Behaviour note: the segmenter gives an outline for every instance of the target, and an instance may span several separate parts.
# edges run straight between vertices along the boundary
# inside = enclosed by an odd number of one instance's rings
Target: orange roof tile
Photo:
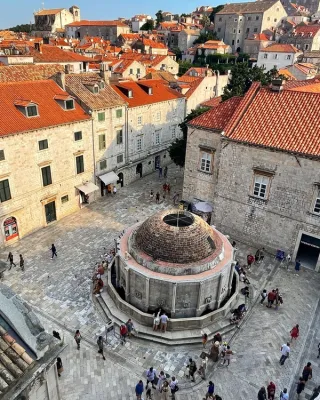
[[[206,129],[223,131],[234,112],[240,103],[242,99],[241,97],[232,97],[232,98],[219,104],[217,107],[213,108],[190,121],[189,125],[200,127]]]
[[[129,105],[129,107],[136,107],[144,105],[167,101],[182,98],[184,98],[184,96],[172,89],[167,85],[163,83],[159,80],[140,80],[137,82],[130,81],[126,81],[116,84],[112,85],[112,87]],[[153,88],[153,94],[149,95],[143,88],[144,86]],[[132,98],[129,98],[126,93],[128,90],[132,90],[133,96]]]
[[[296,79],[293,74],[289,71],[287,70],[289,69],[279,69],[279,75],[283,75],[284,76],[289,80],[296,80]]]
[[[42,65],[20,65],[6,66],[0,67],[0,82],[11,82],[26,81],[41,80],[45,80],[50,78],[58,72],[64,72],[64,66],[59,64],[46,64]]]
[[[46,45],[41,45],[41,52],[35,49],[30,49],[30,55],[32,55],[35,63],[46,63],[73,62],[85,62],[85,61],[89,62],[90,58],[82,56],[70,51],[65,51],[56,46]]]
[[[0,136],[39,129],[59,125],[90,119],[90,118],[79,105],[75,101],[75,108],[72,110],[64,110],[54,98],[57,95],[69,95],[64,91],[52,80],[37,80],[39,81],[13,82],[0,83]],[[38,104],[39,116],[30,118],[26,117],[14,103],[22,99],[32,99],[32,102]]]
[[[58,8],[60,9],[44,9],[34,13],[34,15],[41,16],[49,15],[53,15],[57,14],[63,10],[63,8]]]
[[[268,52],[287,53],[302,53],[302,51],[298,49],[294,46],[290,44],[284,44],[274,43],[276,44],[272,44],[265,48],[261,49],[260,48],[260,52]]]
[[[182,76],[178,78],[178,82],[187,83],[193,82],[199,80],[200,77],[198,76],[192,76],[186,75],[182,75]]]
[[[316,25],[297,25],[294,30],[297,35],[302,35],[300,34],[306,35],[310,35],[308,36],[313,37],[320,32],[320,25],[318,24],[314,24]]]
[[[301,92],[316,93],[320,93],[320,82],[316,82],[318,83],[313,83],[308,85],[297,87],[288,90],[292,91]],[[320,141],[320,136],[319,139]]]
[[[105,21],[101,20],[82,20],[80,21],[76,21],[66,25],[66,27],[71,26],[96,26],[111,26],[128,27],[129,26],[120,21],[114,20],[109,20]]]
[[[209,107],[212,108],[216,107],[220,104],[222,100],[221,96],[217,97],[213,97],[213,98],[202,103],[201,102],[201,106],[205,107]]]

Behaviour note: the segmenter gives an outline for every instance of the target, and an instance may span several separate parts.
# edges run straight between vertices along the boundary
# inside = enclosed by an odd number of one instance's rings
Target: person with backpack
[[[258,395],[257,399],[260,400],[267,400],[267,395],[265,387],[261,387],[258,393]]]
[[[225,353],[223,364],[224,365],[227,360],[227,368],[230,364],[230,362],[232,354],[233,354],[232,350],[231,350],[229,345],[228,344],[227,349]]]
[[[287,388],[284,388],[282,392],[281,390],[280,396],[280,400],[289,400],[289,395],[287,391]]]
[[[265,288],[261,293],[261,299],[260,304],[263,304],[264,302],[267,297],[267,291]]]
[[[172,399],[175,399],[175,394],[179,389],[178,385],[178,381],[173,375],[169,384],[171,391]]]
[[[189,371],[189,375],[191,378],[193,382],[195,382],[195,378],[194,375],[197,370],[197,366],[195,361],[192,360],[192,358],[189,358],[189,366],[188,364]]]
[[[142,394],[144,390],[143,384],[142,380],[139,380],[139,381],[135,388],[135,392],[136,394],[137,400],[141,400],[142,398]]]
[[[101,336],[100,335],[97,341],[98,349],[99,349],[98,352],[99,353],[102,355],[104,361],[105,359],[105,357],[103,351],[104,344],[103,341],[103,337]]]

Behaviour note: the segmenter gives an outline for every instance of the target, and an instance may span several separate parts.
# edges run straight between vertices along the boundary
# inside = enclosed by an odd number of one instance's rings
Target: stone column
[[[219,277],[218,289],[216,299],[216,308],[219,308],[220,307],[221,299],[220,301],[221,297],[221,294],[223,278],[223,277],[222,273]]]
[[[176,299],[177,283],[175,282],[174,281],[173,286],[172,300],[171,313],[171,318],[174,318],[175,317],[176,305]]]
[[[197,317],[200,316],[201,312],[200,308],[202,304],[201,305],[202,291],[203,284],[202,280],[199,284],[199,288],[198,295],[197,304],[196,315]]]
[[[231,262],[229,273],[228,288],[227,292],[227,296],[229,296],[231,294],[232,284],[234,273],[235,270],[233,265]]]
[[[126,283],[125,294],[125,298],[128,303],[130,303],[130,268],[126,267],[125,270]]]
[[[150,279],[148,278],[146,278],[146,282],[145,297],[145,312],[147,312],[148,311],[150,298],[149,299],[150,293]]]
[[[119,255],[116,255],[113,262],[114,262],[115,266],[116,276],[116,283],[117,289],[120,285],[120,265],[121,259]],[[110,269],[110,274],[111,272],[111,267]],[[109,267],[108,268],[109,270]]]

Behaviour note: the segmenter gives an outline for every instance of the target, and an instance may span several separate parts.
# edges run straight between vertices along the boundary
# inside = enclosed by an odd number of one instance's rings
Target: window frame
[[[123,158],[124,160],[123,155],[124,154],[120,154],[118,155],[117,156],[117,164],[119,164],[123,163]],[[121,157],[121,161],[120,162],[119,157]]]
[[[104,122],[105,120],[105,112],[98,112],[98,122]]]
[[[99,134],[98,137],[98,142],[100,152],[101,150],[105,150],[106,148],[106,135],[104,134]]]
[[[315,197],[313,202],[312,213],[313,213],[320,216],[320,186],[317,186],[316,188],[316,192]],[[318,211],[315,210],[317,209]]]
[[[67,195],[61,196],[60,200],[61,202],[61,204],[65,204],[65,203],[69,202],[69,198],[68,193]]]
[[[42,185],[44,187],[52,185],[52,178],[51,165],[47,165],[42,167],[41,167]],[[43,172],[46,171],[46,173]],[[49,170],[49,175],[48,173]]]
[[[210,174],[212,173],[213,154],[213,152],[202,148],[200,148],[200,153],[199,170],[202,172]],[[207,155],[211,158],[210,159],[202,157],[205,155]]]
[[[39,140],[38,143],[38,150],[40,151],[47,150],[48,148],[48,139],[41,139],[43,140]],[[44,142],[46,142],[46,147],[43,147],[41,148],[40,144]]]
[[[121,109],[117,109],[116,112],[116,118],[122,118],[123,114],[123,110]]]
[[[81,141],[82,139],[82,131],[78,131],[74,132],[74,141]],[[76,134],[81,134],[79,136],[81,137],[77,139]]]
[[[1,179],[0,182],[0,202],[2,203],[11,200],[12,198],[10,186],[9,180],[8,178],[6,179]],[[7,186],[5,186],[5,181],[7,184]]]
[[[263,172],[258,171],[254,171],[253,180],[252,193],[253,197],[263,200],[268,200],[270,191],[272,175],[268,174],[264,174]],[[265,195],[261,197],[261,192],[262,190],[261,185],[264,185],[265,187],[264,191]],[[257,182],[257,179],[266,180],[267,180],[267,183],[261,182]],[[255,188],[258,183],[261,186],[257,189]],[[254,192],[258,191],[257,192],[257,193]]]
[[[69,100],[65,100],[65,109],[69,111],[70,110],[74,110],[75,108],[74,100],[72,99],[67,99]],[[72,107],[70,109],[67,105],[68,103],[72,103]]]
[[[5,161],[6,160],[5,155],[5,153],[3,149],[0,149],[0,162],[3,161]]]
[[[143,151],[142,150],[142,137],[138,137],[136,140],[136,146],[137,152]],[[137,144],[140,143],[140,145]]]
[[[123,129],[120,129],[116,131],[116,137],[117,145],[123,144]]]
[[[75,157],[76,167],[76,174],[78,175],[84,173],[84,157],[82,153],[81,155],[79,155]],[[78,160],[82,160],[83,161],[79,163]],[[80,166],[80,170],[79,168]]]
[[[142,121],[143,121],[142,115],[141,115],[137,117],[137,125],[140,126],[142,125]]]
[[[99,170],[102,171],[106,169],[107,169],[107,159],[102,159],[104,160],[100,160],[99,163]],[[105,163],[105,167],[102,168],[101,165],[103,163]]]
[[[26,111],[26,116],[29,118],[35,117],[39,116],[38,106],[35,104],[31,104],[25,107]],[[34,114],[30,115],[29,113],[29,109],[35,109],[36,113],[37,114]]]
[[[155,131],[155,145],[160,145],[161,143],[161,131],[159,130],[157,131]]]

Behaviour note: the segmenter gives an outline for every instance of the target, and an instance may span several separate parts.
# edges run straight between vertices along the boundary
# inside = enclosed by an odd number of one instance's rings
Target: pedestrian
[[[165,380],[166,380],[166,375],[165,377],[164,371],[161,371],[158,376],[158,381],[157,386],[160,393],[161,391],[161,389]]]
[[[167,176],[168,168],[169,167],[165,166],[164,171],[164,177],[166,180]]]
[[[154,193],[152,189],[150,192],[150,198],[152,201],[154,197]]]
[[[178,381],[173,375],[169,384],[171,391],[172,399],[175,399],[175,394],[179,389],[178,385]]]
[[[212,358],[213,362],[217,362],[219,359],[219,350],[220,344],[217,340],[216,342],[214,342],[210,350],[210,357]]]
[[[275,396],[276,388],[275,384],[271,381],[267,387],[268,400],[274,400]]]
[[[205,332],[202,336],[202,340],[203,348],[205,348],[208,340],[208,336]]]
[[[104,344],[103,341],[103,337],[101,336],[99,336],[97,341],[98,349],[98,353],[100,353],[102,355],[103,359],[104,361],[105,359],[105,357],[103,351]]]
[[[317,358],[320,358],[320,342],[318,345],[318,354]]]
[[[154,319],[153,320],[153,330],[156,331],[159,329],[160,329],[160,318],[159,314],[155,315],[157,314],[153,314]]]
[[[297,261],[296,259],[295,266],[295,272],[297,272],[293,275],[297,275],[298,277],[301,266],[301,263],[299,259]]]
[[[116,195],[117,191],[117,189],[115,185],[113,188],[113,194]]]
[[[222,343],[222,337],[220,333],[219,332],[215,334],[213,338],[213,342],[217,342]]]
[[[289,266],[291,262],[291,255],[288,253],[286,257],[286,259],[287,271],[289,268]]]
[[[173,203],[175,206],[179,198],[179,194],[176,192],[175,191],[172,200],[173,198]]]
[[[282,345],[281,348],[281,357],[279,361],[280,364],[283,366],[286,360],[289,356],[290,352],[290,346],[289,342],[287,343]]]
[[[52,260],[55,255],[57,258],[57,253],[56,248],[54,244],[53,243],[50,249],[52,253],[52,254],[51,258]]]
[[[289,400],[289,394],[287,392],[287,388],[284,388],[282,392],[281,390],[280,396],[280,400]]]
[[[132,332],[134,328],[134,327],[133,323],[131,319],[129,319],[126,323],[126,325],[129,338],[130,337],[132,336]]]
[[[60,335],[57,331],[53,330],[53,336],[61,341],[61,339]]]
[[[136,394],[137,400],[142,400],[142,394],[144,390],[142,379],[141,381],[140,379],[135,388],[135,392]]]
[[[159,166],[159,170],[158,168],[159,174],[159,179],[162,178],[162,167]]]
[[[13,254],[10,252],[9,252],[7,260],[8,262],[9,260],[10,264],[9,270],[11,270],[12,266],[16,267],[16,265],[13,260]]]
[[[230,364],[230,362],[232,354],[233,354],[232,350],[231,350],[229,345],[228,344],[227,349],[225,353],[223,364],[224,365],[227,360],[227,368]]]
[[[292,342],[294,338],[296,340],[299,336],[299,326],[298,324],[294,326],[290,332],[291,338],[291,342]]]
[[[275,302],[276,306],[275,309],[278,310],[278,308],[281,302],[280,300],[281,298],[281,294],[280,296],[279,290],[280,289],[276,288],[275,293]]]
[[[265,386],[261,387],[258,393],[258,400],[265,400],[267,399],[267,395],[265,387],[263,387]]]
[[[268,308],[272,308],[272,306],[276,298],[276,294],[274,288],[273,290],[269,292],[267,298],[268,298],[268,302],[267,306]]]
[[[61,377],[61,373],[63,372],[63,366],[62,361],[60,357],[58,357],[56,363],[57,370],[58,374],[58,377]]]
[[[171,187],[170,184],[167,184],[167,188],[168,196],[170,196]]]
[[[254,256],[252,254],[248,254],[247,257],[247,266],[249,270],[251,266],[255,260]]]
[[[159,204],[160,198],[160,194],[158,191],[156,194],[156,203]]]
[[[161,400],[169,400],[169,388],[170,390],[169,384],[167,380],[166,379],[163,383],[161,390]]]
[[[24,259],[22,255],[20,254],[19,258],[20,256],[20,267],[23,272],[24,270]]]
[[[205,397],[206,400],[211,397],[212,398],[213,398],[214,392],[214,383],[211,381],[209,381],[209,383],[207,393]]]
[[[189,359],[189,366],[188,364],[189,371],[189,375],[191,378],[194,383],[195,381],[195,379],[194,374],[195,374],[197,370],[197,366],[195,361],[190,358]]]
[[[298,382],[297,383],[297,387],[296,391],[297,395],[297,398],[300,399],[300,395],[305,388],[305,382],[303,378],[304,377],[300,377]]]
[[[150,367],[149,370],[146,371],[147,380],[146,389],[148,388],[149,383],[153,384],[152,385],[152,388],[156,389],[156,387],[154,383],[156,375],[156,370],[152,367]]]
[[[311,362],[308,362],[306,366],[304,368],[302,373],[302,377],[305,382],[306,382],[310,379],[312,378],[312,371]]]
[[[255,262],[258,263],[259,263],[264,260],[264,255],[265,249],[263,248],[256,250],[255,258]]]
[[[122,324],[120,327],[120,339],[122,346],[126,341],[126,337],[128,332],[127,328],[125,324]]]
[[[165,334],[167,328],[168,316],[164,313],[160,316],[161,328],[160,326],[161,332],[162,330]]]
[[[261,293],[261,299],[260,304],[263,304],[264,302],[267,297],[267,291],[265,288]]]
[[[74,336],[75,342],[76,340],[77,348],[79,351],[80,349],[80,344],[82,337],[79,330],[76,330],[76,332]]]

